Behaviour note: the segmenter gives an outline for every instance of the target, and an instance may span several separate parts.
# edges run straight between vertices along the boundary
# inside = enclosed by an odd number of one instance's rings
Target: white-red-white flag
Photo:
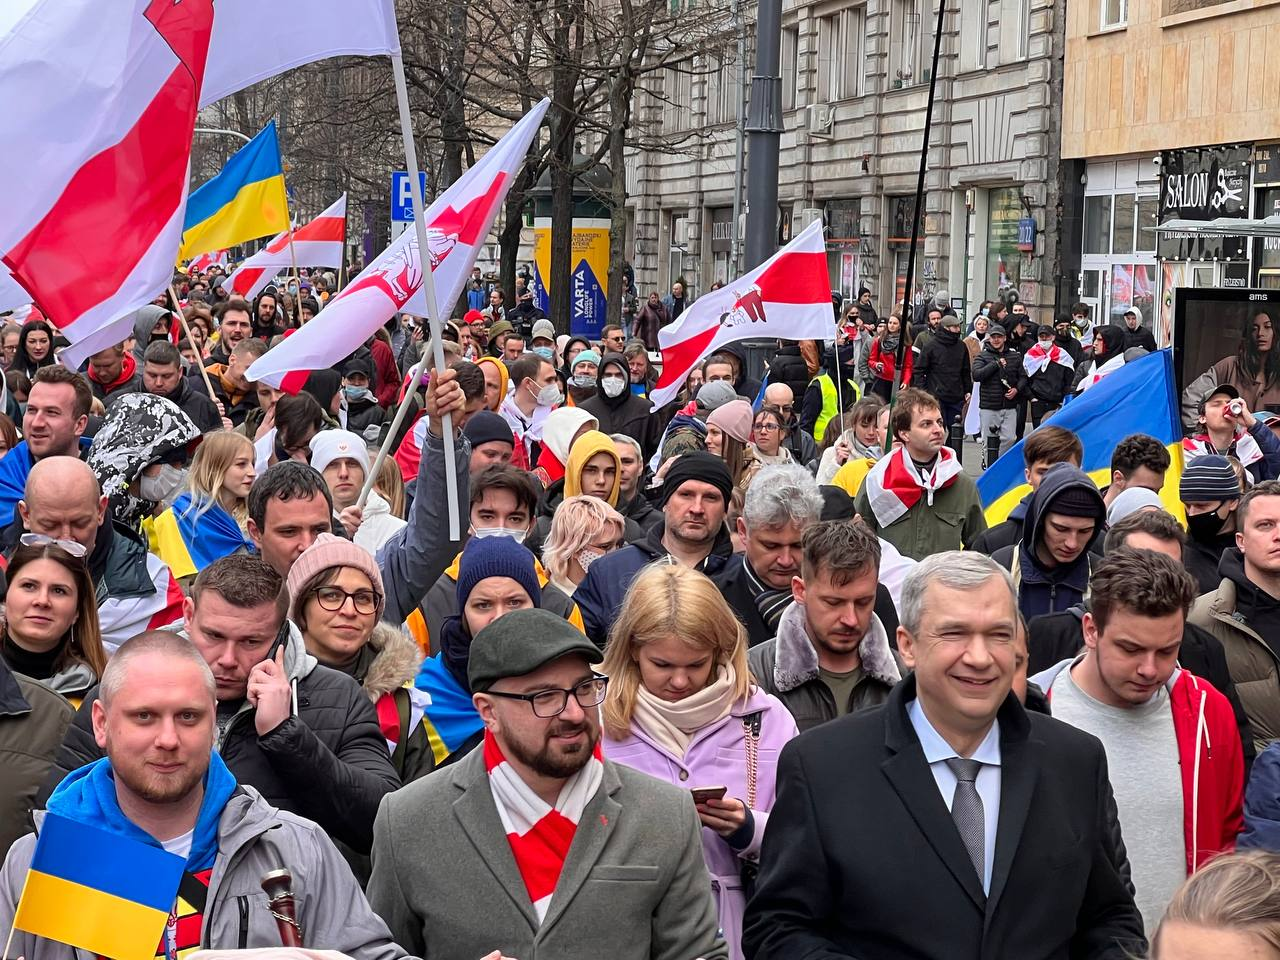
[[[105,16],[101,5],[51,0],[28,0],[0,38],[0,185],[0,253],[15,278],[72,343],[72,362],[128,336],[132,311],[153,298],[171,279],[185,209],[190,147],[214,19],[214,0],[114,0]]]
[[[225,266],[228,262],[229,252],[225,249],[204,253],[190,261],[187,270],[188,274],[195,272],[204,272],[214,266]]]
[[[293,229],[293,248],[291,252],[288,232],[280,233],[262,250],[247,260],[221,283],[230,296],[251,300],[282,270],[291,267],[295,258],[298,266],[338,268],[342,264],[346,219],[346,193],[306,225]]]
[[[427,315],[415,229],[408,229],[326,306],[322,313],[254,362],[246,377],[295,393],[301,386],[306,372],[333,367],[357,348],[398,311]],[[551,101],[544,99],[426,209],[424,218],[428,234],[427,261],[433,273],[438,303],[445,306],[458,300],[474,262]]]
[[[750,338],[787,339],[829,339],[833,334],[834,318],[826,253],[821,222],[817,220],[764,263],[738,279],[697,299],[675,322],[661,329],[658,337],[662,355],[662,372],[650,395],[655,409],[669,402],[679,391],[695,366],[722,345]]]
[[[4,263],[0,261],[0,312],[6,312],[32,303],[32,297],[13,277]]]

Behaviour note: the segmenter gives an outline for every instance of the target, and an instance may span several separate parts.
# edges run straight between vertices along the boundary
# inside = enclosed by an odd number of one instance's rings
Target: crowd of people
[[[1159,497],[1172,461],[1162,441],[1136,433],[1115,446],[1104,487],[1084,472],[1081,439],[1053,422],[1060,406],[1155,343],[1135,310],[1119,325],[1088,326],[1088,308],[1036,327],[1022,305],[991,301],[966,325],[942,293],[912,317],[878,317],[868,292],[838,310],[835,342],[782,342],[760,379],[734,344],[706,356],[670,405],[651,410],[656,332],[694,302],[681,283],[643,303],[632,293],[597,339],[557,333],[522,278],[511,298],[474,274],[464,315],[442,326],[446,369],[425,370],[434,347],[421,320],[399,315],[335,369],[312,372],[296,395],[247,379],[253,362],[302,322],[323,322],[334,278],[296,275],[247,302],[226,295],[219,267],[180,278],[185,303],[143,307],[130,340],[94,354],[81,372],[57,362],[61,333],[37,310],[0,328],[8,416],[0,416],[0,547],[5,555],[0,653],[0,927],[11,925],[47,812],[162,847],[186,863],[157,957],[279,945],[261,876],[288,867],[307,945],[359,958],[763,960],[936,957],[1100,958],[1280,955],[1280,424],[1256,403],[1280,381],[1246,394],[1225,374],[1197,400],[1179,485],[1185,523]],[[972,403],[994,455],[1023,437],[1027,497],[993,526],[955,446]],[[75,949],[17,929],[10,956],[73,960]]]

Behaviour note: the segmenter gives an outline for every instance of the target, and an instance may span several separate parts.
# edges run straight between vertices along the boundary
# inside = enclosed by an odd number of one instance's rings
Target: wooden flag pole
[[[194,340],[191,335],[191,330],[183,312],[175,289],[170,283],[169,294],[174,305],[174,312],[178,318],[186,339],[194,346]],[[220,404],[205,366],[202,357],[199,365],[201,374],[210,398],[216,405]]]
[[[434,368],[440,372],[447,368],[442,343],[442,326],[429,254],[426,223],[424,217],[426,205],[420,190],[420,176],[412,130],[407,84],[402,57],[397,51],[391,57],[402,136],[411,188],[418,257],[427,308],[427,317],[434,349],[433,354]],[[458,482],[452,416],[445,413],[443,420],[446,489],[448,508],[450,539],[455,542],[461,539],[458,511]],[[419,491],[418,496],[433,495],[432,491]]]

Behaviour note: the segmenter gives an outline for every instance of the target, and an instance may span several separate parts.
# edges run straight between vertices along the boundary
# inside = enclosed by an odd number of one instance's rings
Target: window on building
[[[1112,196],[1089,196],[1085,198],[1084,235],[1084,255],[1106,255],[1110,253],[1111,217]]]
[[[893,0],[891,11],[890,76],[890,85],[894,90],[928,82],[932,63],[932,46],[933,34],[925,13],[932,8],[923,0]]]
[[[797,107],[799,63],[799,27],[793,26],[783,28],[780,56],[780,69],[782,85],[782,107],[786,111]]]
[[[817,89],[820,97],[829,102],[861,96],[864,91],[865,61],[865,6],[855,6],[820,18],[818,40],[818,72]]]
[[[1105,28],[1127,24],[1127,8],[1128,0],[1101,0],[1101,27]]]
[[[959,48],[959,68],[961,72],[968,72],[985,68],[986,63],[988,19],[987,0],[960,0],[960,20],[958,44]]]
[[[1000,62],[1005,63],[1016,62],[1027,59],[1029,52],[1031,0],[1000,0]]]
[[[1129,254],[1134,252],[1136,197],[1132,194],[1117,194],[1113,199],[1112,254]]]
[[[1158,222],[1158,198],[1154,196],[1139,196],[1136,202],[1136,218],[1137,228],[1135,234],[1135,248],[1138,252],[1155,254],[1157,246],[1157,235],[1154,230]]]
[[[724,86],[730,81],[726,74],[725,58],[718,51],[707,55],[705,82],[705,112],[708,125],[718,124],[727,120],[723,108]]]
[[[665,133],[688,131],[692,126],[692,64],[684,63],[665,68],[663,79],[663,119],[662,128]]]

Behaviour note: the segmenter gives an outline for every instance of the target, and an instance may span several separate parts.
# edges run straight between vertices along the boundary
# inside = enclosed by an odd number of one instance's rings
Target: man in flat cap
[[[483,746],[457,763],[385,798],[374,826],[373,871],[367,899],[411,954],[439,960],[546,956],[564,960],[682,960],[727,958],[701,850],[701,830],[691,794],[602,758],[599,711],[608,680],[591,669],[599,654],[595,646],[560,616],[537,609],[513,611],[482,629],[472,641],[468,671],[473,701],[485,725]]]

